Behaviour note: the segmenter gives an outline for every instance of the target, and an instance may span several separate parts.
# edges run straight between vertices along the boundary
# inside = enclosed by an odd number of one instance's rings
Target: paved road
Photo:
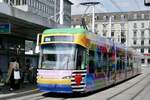
[[[30,90],[26,91],[15,91],[11,93],[5,94],[0,94],[0,100],[150,100],[150,73],[150,68],[143,68],[143,74],[136,77],[119,85],[113,87],[102,91],[94,92],[96,93],[91,93],[84,95],[75,94],[75,95],[61,94],[46,93],[40,92],[35,89]]]
[[[150,83],[147,83],[147,84],[143,90],[144,91],[140,91],[142,92],[133,100],[150,100]],[[150,73],[150,67],[149,69],[147,68],[143,68],[143,73],[145,74],[146,73]],[[149,80],[150,82],[150,79]]]

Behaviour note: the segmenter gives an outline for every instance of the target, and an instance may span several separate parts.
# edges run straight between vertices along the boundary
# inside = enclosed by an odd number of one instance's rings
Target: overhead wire
[[[122,9],[120,7],[115,1],[111,0],[110,1],[121,13],[122,11]]]
[[[134,0],[134,1],[137,6],[138,10],[140,10],[140,6],[137,0]]]

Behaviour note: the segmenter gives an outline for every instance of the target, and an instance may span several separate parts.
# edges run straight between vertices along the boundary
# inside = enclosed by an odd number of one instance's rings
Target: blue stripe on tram
[[[39,84],[37,85],[41,92],[42,91],[47,92],[51,92],[64,93],[72,93],[72,90],[71,85],[62,85],[48,84]]]

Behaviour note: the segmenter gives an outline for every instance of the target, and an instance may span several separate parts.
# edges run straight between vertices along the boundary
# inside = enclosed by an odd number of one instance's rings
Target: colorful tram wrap
[[[116,43],[115,43],[109,39],[107,39],[98,35],[87,32],[85,29],[79,28],[66,28],[64,29],[48,29],[44,31],[39,39],[40,52],[39,61],[39,66],[37,72],[37,80],[38,88],[42,91],[51,92],[64,93],[68,93],[79,92],[84,93],[106,87],[134,76],[141,73],[140,63],[141,55],[137,53],[133,50],[126,47],[120,44]]]

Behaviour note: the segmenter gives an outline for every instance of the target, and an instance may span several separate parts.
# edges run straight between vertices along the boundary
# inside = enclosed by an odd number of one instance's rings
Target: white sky
[[[118,12],[123,11],[121,12],[133,11],[146,10],[150,10],[150,7],[145,7],[144,4],[144,0],[90,0],[91,1],[98,1],[103,5],[100,5],[100,4],[96,6],[96,12],[100,13],[101,12]],[[83,14],[85,11],[86,7],[84,6],[79,5],[80,2],[89,1],[89,0],[69,0],[71,1],[75,4],[72,6],[72,12],[73,16],[75,14]],[[116,4],[120,9],[120,11],[114,4],[110,1],[114,1]],[[90,9],[86,12],[90,12],[93,10],[91,9]]]

